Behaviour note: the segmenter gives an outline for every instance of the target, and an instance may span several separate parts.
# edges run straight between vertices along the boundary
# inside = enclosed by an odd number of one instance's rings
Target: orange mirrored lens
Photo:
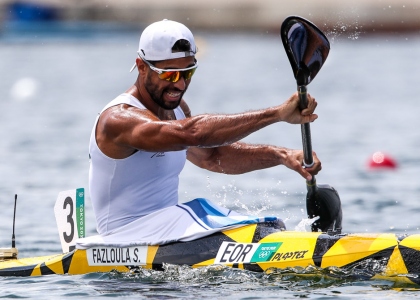
[[[181,76],[186,80],[190,80],[196,69],[195,67],[194,69],[183,71],[165,71],[158,75],[159,78],[161,79],[175,83],[175,82],[179,81],[179,80]]]
[[[165,71],[158,75],[159,78],[167,81],[176,82],[178,81],[180,76],[180,72],[178,71]]]

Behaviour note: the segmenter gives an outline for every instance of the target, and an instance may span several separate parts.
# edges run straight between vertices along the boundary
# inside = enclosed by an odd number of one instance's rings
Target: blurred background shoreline
[[[314,1],[304,0],[266,0],[262,1],[246,0],[217,0],[207,1],[179,0],[175,1],[123,0],[115,1],[103,0],[3,0],[0,3],[0,35],[17,28],[16,24],[40,23],[47,27],[57,23],[71,24],[83,23],[100,24],[116,24],[126,30],[142,28],[155,21],[165,18],[171,19],[184,23],[193,30],[234,31],[259,31],[267,33],[277,33],[282,20],[290,15],[299,15],[312,21],[323,30],[329,32],[355,32],[363,34],[381,33],[394,34],[411,32],[416,33],[420,32],[420,0],[354,0],[350,1],[336,0],[318,0]]]

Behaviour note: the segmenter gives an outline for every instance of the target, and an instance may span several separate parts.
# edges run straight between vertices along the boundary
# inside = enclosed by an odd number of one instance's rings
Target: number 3
[[[74,234],[74,228],[73,211],[74,203],[72,199],[73,198],[67,197],[66,198],[63,205],[63,209],[66,209],[67,205],[70,205],[70,211],[68,215],[67,216],[67,223],[71,224],[70,225],[70,236],[69,234],[68,236],[66,232],[63,232],[63,236],[65,241],[68,243],[69,243],[73,240]]]

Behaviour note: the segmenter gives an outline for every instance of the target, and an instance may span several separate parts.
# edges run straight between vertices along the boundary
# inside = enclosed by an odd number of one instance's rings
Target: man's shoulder
[[[114,122],[125,121],[128,119],[137,118],[141,116],[143,118],[153,118],[154,116],[149,110],[145,108],[141,108],[125,103],[119,103],[109,107],[100,114],[100,119],[105,120],[108,122]]]
[[[130,106],[136,107],[141,109],[143,108],[144,109],[145,107],[138,98],[128,93],[122,93],[116,97],[105,106],[103,110],[105,110],[109,108],[110,107],[115,106],[121,104],[127,104]]]

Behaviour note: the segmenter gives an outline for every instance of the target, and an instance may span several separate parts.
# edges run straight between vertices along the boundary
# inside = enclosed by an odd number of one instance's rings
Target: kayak
[[[276,269],[317,267],[324,269],[334,267],[345,269],[362,269],[367,279],[384,279],[404,281],[420,285],[420,279],[417,278],[420,273],[420,234],[400,235],[389,233],[365,233],[343,234],[316,232],[301,232],[280,230],[274,222],[263,222],[221,231],[195,240],[184,242],[175,242],[162,245],[149,245],[121,247],[97,246],[86,249],[76,249],[54,255],[17,259],[17,249],[0,249],[0,276],[37,276],[55,274],[67,274],[71,275],[114,271],[125,272],[134,272],[140,268],[159,270],[163,270],[165,264],[186,265],[196,268],[218,265],[258,272],[269,272]],[[69,197],[65,197],[68,203]]]
[[[330,235],[325,233],[282,231],[277,231],[268,223],[249,225],[218,233],[189,242],[178,242],[165,245],[153,246],[113,247],[95,247],[87,249],[76,249],[67,253],[40,257],[0,260],[0,276],[36,276],[54,274],[84,274],[96,272],[108,272],[114,270],[121,272],[131,272],[137,268],[163,270],[163,264],[186,265],[197,268],[216,264],[258,272],[265,272],[273,268],[305,267],[316,266],[321,268],[336,267],[347,269],[356,268],[366,268],[367,264],[373,265],[371,278],[405,279],[419,285],[420,279],[416,278],[420,273],[420,234],[401,236],[389,233],[377,234],[350,234]]]

